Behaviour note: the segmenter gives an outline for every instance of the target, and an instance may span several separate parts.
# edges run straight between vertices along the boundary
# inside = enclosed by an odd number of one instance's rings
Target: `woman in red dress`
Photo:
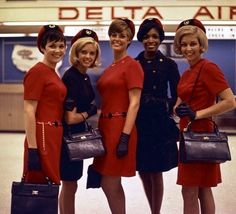
[[[41,28],[38,35],[37,44],[40,51],[44,56],[43,60],[35,65],[29,70],[24,78],[24,114],[26,138],[25,137],[24,160],[24,170],[23,174],[26,182],[35,183],[46,183],[47,181],[46,176],[52,183],[60,184],[60,175],[59,171],[62,136],[63,130],[61,122],[63,115],[63,104],[66,93],[66,88],[57,74],[55,70],[57,63],[61,61],[65,54],[66,50],[66,40],[59,26],[53,25],[46,25]]]
[[[128,177],[135,175],[136,167],[136,152],[137,134],[135,124],[136,115],[137,115],[143,82],[143,72],[140,64],[127,55],[127,49],[134,35],[135,28],[133,22],[128,19],[116,19],[111,24],[108,32],[110,39],[110,43],[114,56],[114,61],[104,72],[96,84],[101,97],[101,114],[99,120],[99,126],[107,152],[107,154],[103,157],[95,158],[93,168],[97,171],[102,174],[101,186],[106,196],[112,213],[115,214],[125,214],[125,197],[123,188],[121,184],[121,177],[124,176]]]
[[[202,54],[208,49],[208,43],[205,28],[199,20],[195,19],[191,19],[181,22],[177,29],[174,41],[174,48],[176,53],[181,54],[186,58],[190,66],[183,74],[178,85],[178,98],[174,110],[176,114],[180,117],[180,129],[183,130],[191,119],[192,121],[192,129],[195,131],[212,131],[212,122],[210,122],[211,117],[218,115],[235,108],[235,101],[234,96],[222,72],[218,66],[209,60],[202,58]],[[214,199],[211,188],[217,186],[218,183],[221,183],[221,178],[220,165],[215,163],[179,163],[178,168],[178,175],[177,184],[182,185],[182,193],[184,204],[184,214],[197,214],[202,213],[215,214],[215,206]],[[220,97],[220,101],[216,104],[215,100],[218,95]],[[195,86],[194,83],[199,73],[201,73]],[[194,94],[191,95],[194,85]],[[184,102],[184,105],[179,105]]]

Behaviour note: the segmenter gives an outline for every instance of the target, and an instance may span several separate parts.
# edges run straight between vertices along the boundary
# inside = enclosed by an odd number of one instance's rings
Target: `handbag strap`
[[[190,96],[188,103],[189,103],[189,105],[192,100],[193,96],[196,86],[197,82],[198,82],[202,69],[205,64],[206,63],[203,63],[200,68],[194,83]]]
[[[86,119],[82,113],[80,113],[85,123],[86,130],[88,131],[92,131],[93,129],[93,127],[88,123]]]

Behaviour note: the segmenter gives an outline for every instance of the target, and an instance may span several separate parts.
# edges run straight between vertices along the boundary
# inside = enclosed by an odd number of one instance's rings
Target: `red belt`
[[[127,113],[125,112],[116,112],[114,113],[101,113],[100,118],[109,118],[110,119],[114,117],[126,117]]]
[[[37,124],[46,125],[58,127],[58,126],[62,126],[62,123],[57,121],[51,122],[52,121],[45,122],[41,122],[37,121]]]

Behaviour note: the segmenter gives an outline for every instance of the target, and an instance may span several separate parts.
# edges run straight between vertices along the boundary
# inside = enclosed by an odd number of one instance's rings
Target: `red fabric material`
[[[102,101],[101,109],[102,113],[117,112],[127,112],[129,104],[129,98],[128,91],[133,88],[142,88],[143,84],[143,72],[140,64],[133,59],[131,57],[127,56],[115,64],[110,65],[104,72],[100,79],[98,80],[97,87],[101,95]],[[136,152],[137,136],[136,127],[133,128],[129,142],[128,155],[122,158],[118,159],[116,156],[116,147],[118,143],[120,135],[123,129],[125,121],[125,118],[121,117],[115,117],[111,119],[107,118],[99,118],[99,125],[105,146],[107,150],[107,155],[99,158],[95,158],[94,163],[94,168],[99,172],[104,175],[117,176],[134,176],[136,169]]]
[[[36,121],[40,122],[57,121],[61,122],[63,115],[63,104],[66,93],[66,89],[64,85],[54,70],[51,69],[42,63],[38,63],[27,73],[24,79],[24,100],[37,100],[38,104],[36,114]],[[43,126],[40,124],[36,124],[36,132],[37,146],[39,150],[42,169],[42,171],[36,172],[27,172],[28,152],[28,148],[27,139],[25,139],[24,158],[24,175],[26,172],[26,182],[37,183],[45,183],[46,181],[44,177],[48,176],[51,181],[57,184],[60,184],[59,166],[60,161],[61,145],[62,141],[63,127],[61,126],[56,127],[45,124],[44,129],[44,136],[43,133]],[[43,141],[43,137],[45,140],[45,146]]]
[[[199,79],[195,87],[193,98],[189,104],[191,108],[195,111],[206,108],[214,104],[217,94],[226,89],[230,87],[226,81],[222,72],[218,66],[207,60],[203,59],[189,69],[184,72],[179,83],[178,88],[178,96],[184,101],[188,103],[193,86],[198,73],[202,65],[203,65]],[[186,186],[193,186],[208,187],[215,186],[221,182],[221,178],[220,165],[216,164],[198,163],[184,164],[179,163],[178,170],[178,176],[177,183]],[[212,127],[212,123],[206,119],[194,121],[192,125],[192,129],[196,131],[211,131]],[[180,121],[180,129],[183,130],[186,126],[188,122],[188,118],[182,118]]]

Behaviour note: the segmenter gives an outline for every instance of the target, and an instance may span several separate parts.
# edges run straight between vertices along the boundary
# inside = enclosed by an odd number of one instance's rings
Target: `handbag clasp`
[[[204,141],[208,141],[210,138],[208,136],[204,136],[203,139]]]
[[[39,191],[38,193],[38,190],[32,190],[32,195],[38,195]]]

